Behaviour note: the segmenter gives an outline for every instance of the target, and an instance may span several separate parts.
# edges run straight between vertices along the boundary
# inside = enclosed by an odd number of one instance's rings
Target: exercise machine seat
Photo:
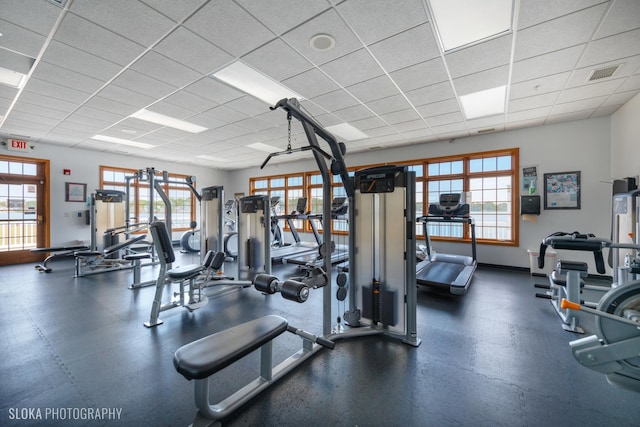
[[[132,261],[150,258],[152,254],[140,252],[139,253],[135,253],[127,254],[123,256],[123,259],[130,261]]]
[[[167,276],[170,280],[175,281],[179,281],[189,279],[196,276],[204,270],[204,266],[199,264],[190,264],[188,265],[182,266],[171,269],[166,272]]]
[[[183,346],[176,351],[173,360],[174,366],[177,371],[189,380],[206,378],[226,367],[267,343],[287,330],[288,322],[283,318],[276,315],[268,315],[213,334]]]

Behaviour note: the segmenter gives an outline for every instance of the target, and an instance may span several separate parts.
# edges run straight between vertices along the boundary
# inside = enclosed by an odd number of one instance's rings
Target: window
[[[111,189],[126,192],[128,180],[130,189],[129,210],[129,220],[131,224],[144,223],[148,221],[151,216],[150,207],[150,190],[148,180],[135,178],[136,170],[102,166],[100,166],[100,188],[105,189]],[[168,174],[168,182],[162,182],[162,176],[157,176],[161,185],[171,204],[172,231],[182,231],[190,229],[190,222],[196,220],[196,204],[194,195],[185,183],[187,175],[173,174]],[[161,220],[165,218],[165,203],[161,198],[156,196],[154,200],[153,216]]]
[[[252,178],[250,181],[250,195],[256,195],[260,194],[267,195],[271,199],[278,196],[279,202],[274,209],[272,205],[272,215],[280,215],[294,211],[297,207],[298,198],[305,197],[304,174],[300,173],[301,174],[283,175],[270,177]],[[304,225],[301,220],[295,220],[294,225],[298,230],[302,230]],[[285,229],[288,229],[288,225],[285,221]]]
[[[416,173],[416,217],[425,216],[428,212],[428,205],[439,201],[440,193],[463,193],[466,203],[470,204],[471,216],[475,219],[477,240],[482,243],[512,245],[518,245],[517,220],[518,156],[519,149],[510,149],[394,163],[405,166]],[[293,175],[263,177],[250,179],[251,194],[260,194],[279,195],[290,204],[301,194],[306,194],[311,212],[322,213],[323,196],[322,191],[322,179],[319,172],[307,172]],[[470,240],[470,230],[467,224],[429,223],[430,237],[435,239]],[[332,198],[346,195],[339,176],[334,176],[332,184]],[[339,233],[348,233],[348,225],[346,221],[334,221],[334,232]],[[416,224],[416,233],[419,237],[423,234],[422,225]],[[358,166],[359,169],[380,165]],[[310,231],[309,225],[305,224],[305,231]],[[287,211],[293,210],[293,206],[287,206]]]

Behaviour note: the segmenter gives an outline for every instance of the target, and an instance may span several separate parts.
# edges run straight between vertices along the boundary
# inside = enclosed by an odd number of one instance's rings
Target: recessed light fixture
[[[335,40],[332,36],[328,34],[321,33],[313,36],[310,40],[310,45],[314,50],[321,51],[328,51],[332,49],[335,45]]]
[[[15,71],[0,67],[0,84],[2,84],[13,87],[19,89],[23,87],[26,82],[26,75]]]
[[[130,116],[130,117],[177,129],[192,133],[200,133],[209,129],[189,122],[188,122],[148,110],[142,109]]]
[[[132,146],[132,147],[148,149],[154,147],[153,145],[136,141],[134,141],[102,135],[94,135],[91,139],[123,145]]]
[[[281,149],[270,145],[259,142],[255,143],[254,143],[247,145],[247,147],[255,149],[261,151],[272,153],[281,151]]]
[[[427,3],[429,7],[443,52],[445,52],[495,36],[512,30],[513,0],[428,0]]]
[[[326,130],[333,134],[334,134],[347,141],[350,141],[364,139],[368,137],[368,135],[353,126],[348,123],[342,123],[337,125],[327,126]]]
[[[465,117],[470,119],[504,113],[505,107],[505,102],[506,86],[501,86],[465,95],[459,97]]]
[[[283,85],[279,82],[239,61],[237,61],[212,74],[211,76],[264,102],[272,106],[282,99],[287,98],[296,98],[300,100],[304,99],[301,95]]]

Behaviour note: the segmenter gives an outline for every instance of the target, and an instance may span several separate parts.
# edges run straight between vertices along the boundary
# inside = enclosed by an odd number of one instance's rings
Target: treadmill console
[[[100,189],[102,190],[96,190],[95,199],[107,203],[121,203],[124,199],[125,193],[120,191],[114,190],[106,190]]]
[[[461,217],[468,216],[470,212],[469,205],[460,203],[461,199],[461,193],[444,193],[440,195],[440,199],[438,204],[433,204],[429,205],[429,215],[449,217]]]

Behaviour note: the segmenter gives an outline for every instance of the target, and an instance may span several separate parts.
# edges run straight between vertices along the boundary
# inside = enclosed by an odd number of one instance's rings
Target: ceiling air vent
[[[63,7],[65,6],[68,0],[48,0],[49,2],[58,6]]]
[[[610,77],[614,74],[619,67],[619,65],[616,65],[605,68],[599,69],[594,70],[588,80],[589,81],[594,81]]]
[[[478,134],[481,134],[488,133],[496,131],[496,129],[494,128],[488,128],[486,129],[482,129],[477,131]]]

